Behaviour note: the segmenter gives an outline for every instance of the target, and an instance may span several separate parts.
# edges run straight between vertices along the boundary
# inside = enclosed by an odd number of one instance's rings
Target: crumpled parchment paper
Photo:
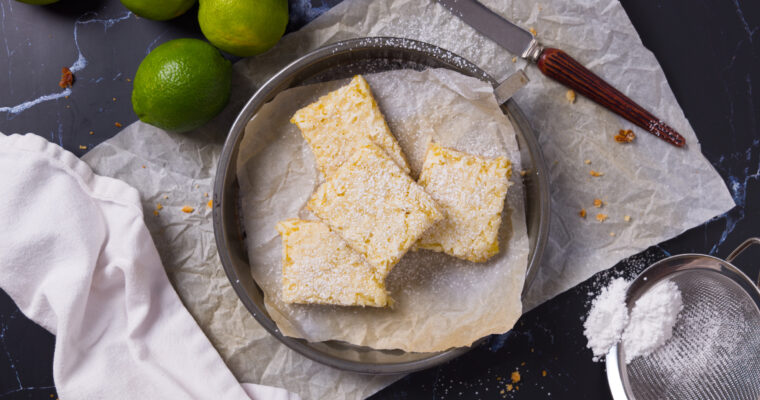
[[[385,282],[396,304],[391,308],[367,308],[287,304],[281,300],[281,240],[274,227],[278,221],[297,216],[314,219],[304,206],[323,179],[317,171],[311,150],[298,129],[288,121],[296,111],[347,82],[343,80],[289,89],[264,106],[248,125],[240,149],[238,173],[249,260],[254,278],[264,291],[267,309],[283,334],[313,341],[340,340],[379,349],[399,349],[415,352],[431,352],[469,345],[485,335],[509,331],[521,314],[521,296],[528,256],[528,240],[525,223],[524,191],[520,175],[520,154],[512,125],[497,104],[490,84],[446,69],[433,69],[425,71],[399,70],[365,75],[394,135],[398,140],[416,176],[420,173],[429,141],[462,151],[488,157],[506,156],[513,164],[512,186],[508,190],[500,238],[500,253],[486,263],[472,263],[430,251],[409,252],[393,269]]]
[[[483,0],[488,7],[526,28],[533,27],[544,45],[560,47],[682,133],[687,138],[687,149],[677,149],[634,127],[638,139],[625,147],[612,142],[611,135],[631,124],[581,97],[571,105],[564,98],[565,88],[542,76],[534,66],[526,68],[531,81],[515,97],[540,137],[540,143],[550,167],[552,214],[550,239],[538,276],[523,301],[529,309],[633,254],[676,235],[735,206],[723,181],[701,154],[696,137],[682,113],[654,56],[644,47],[618,0],[543,0],[534,3],[515,0]],[[281,345],[261,328],[238,301],[221,268],[214,244],[210,215],[203,208],[224,135],[243,102],[273,73],[308,51],[330,42],[361,36],[398,36],[426,41],[453,51],[478,65],[500,80],[525,64],[480,35],[436,3],[417,0],[346,0],[297,32],[284,37],[277,46],[265,54],[238,62],[233,69],[233,95],[227,109],[212,123],[192,135],[171,134],[137,122],[84,156],[97,173],[122,179],[139,189],[144,200],[146,218],[169,275],[184,302],[240,381],[280,386],[309,398],[361,398],[371,394],[398,378],[365,376],[341,372],[316,364]],[[156,218],[151,211],[166,192],[168,205]],[[197,214],[187,215],[177,209],[187,202],[197,204]],[[591,206],[594,197],[608,202],[600,211]],[[606,174],[593,180],[587,173],[591,167]],[[610,215],[603,224],[593,219],[597,211]],[[591,210],[590,217],[581,220],[577,214],[581,207]],[[621,222],[624,215],[631,215],[631,223]]]

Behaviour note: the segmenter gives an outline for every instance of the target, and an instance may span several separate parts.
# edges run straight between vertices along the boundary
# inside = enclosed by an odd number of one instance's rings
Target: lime
[[[284,33],[288,22],[288,0],[200,0],[198,16],[201,30],[207,39],[217,47],[229,53],[239,56],[252,56],[263,52],[274,46]]]
[[[195,39],[177,39],[165,43],[157,47],[146,56],[139,66],[133,82],[132,103],[134,111],[142,121],[166,130],[182,132],[196,128],[206,123],[219,113],[228,102],[231,85],[231,63],[222,57],[219,51],[207,42]]]
[[[195,0],[121,0],[121,3],[131,11],[139,16],[154,20],[168,20],[179,16],[186,12],[191,7],[195,4]]]
[[[37,5],[46,5],[54,3],[60,0],[17,0],[17,1],[28,4]]]

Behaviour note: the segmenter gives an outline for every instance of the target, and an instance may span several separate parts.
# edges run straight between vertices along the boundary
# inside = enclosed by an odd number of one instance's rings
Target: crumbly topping
[[[629,222],[631,221],[631,217],[629,215],[625,215],[624,218],[623,218],[625,222]]]
[[[181,210],[182,212],[187,213],[192,213],[194,210],[194,208],[190,206],[186,205],[181,208]]]
[[[585,209],[581,209],[579,212],[579,216],[582,218],[586,218],[587,213]]]
[[[596,219],[600,222],[604,222],[608,217],[608,215],[602,213],[598,213],[596,216]]]
[[[329,93],[313,103],[297,111],[291,119],[291,123],[296,124],[313,151],[318,166],[325,177],[329,177],[361,147],[374,143],[387,153],[405,173],[409,173],[410,169],[399,145],[389,128],[373,96],[369,85],[362,76],[356,75],[349,84]]]
[[[475,262],[483,262],[499,252],[498,235],[505,198],[509,184],[508,177],[511,173],[511,163],[504,157],[489,159],[449,149],[433,143],[428,148],[419,181],[420,185],[432,196],[446,216],[444,220],[439,222],[426,232],[417,244],[419,248],[442,252],[456,257]]]
[[[593,177],[600,177],[604,175],[604,173],[593,170],[590,170],[589,174]]]
[[[595,198],[593,201],[593,203],[594,207],[599,208],[601,208],[603,205],[603,201],[601,199]]]
[[[389,304],[389,298],[383,283],[383,276],[358,253],[351,248],[343,239],[322,222],[293,219],[288,219],[277,224],[277,229],[282,238],[282,294],[284,302],[307,304],[330,304],[348,306],[362,306],[383,307]]]
[[[361,148],[318,188],[306,205],[313,212],[361,254],[385,276],[429,227],[443,218],[434,200],[417,184],[379,147],[370,144]]]

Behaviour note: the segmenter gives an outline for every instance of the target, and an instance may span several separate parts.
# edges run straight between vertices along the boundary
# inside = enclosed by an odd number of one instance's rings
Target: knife
[[[685,138],[672,128],[599,77],[563,51],[555,48],[543,48],[531,33],[504,19],[476,0],[435,0],[466,23],[510,52],[519,55],[530,62],[536,63],[540,71],[545,75],[580,93],[661,139],[679,148],[685,145]]]

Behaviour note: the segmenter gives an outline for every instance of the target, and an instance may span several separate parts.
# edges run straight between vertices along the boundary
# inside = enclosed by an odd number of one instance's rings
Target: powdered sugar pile
[[[630,363],[635,358],[648,355],[666,343],[671,337],[678,315],[684,307],[680,290],[674,282],[668,281],[658,283],[637,300],[629,316],[625,300],[626,292],[630,283],[622,278],[616,278],[593,300],[591,308],[584,324],[584,333],[588,341],[588,346],[593,352],[595,362],[607,353],[611,347],[622,340],[625,351],[626,363]]]
[[[584,323],[584,333],[588,340],[588,346],[593,352],[595,361],[604,356],[612,346],[618,342],[628,321],[628,314],[625,297],[629,283],[623,278],[615,278],[607,287],[603,288],[599,295],[593,300],[591,309]]]
[[[671,281],[665,281],[657,284],[636,301],[630,316],[630,320],[622,336],[622,340],[625,351],[625,360],[627,364],[637,357],[648,355],[663,345],[671,338],[674,326],[679,313],[683,308],[683,303],[681,293],[676,284]]]

